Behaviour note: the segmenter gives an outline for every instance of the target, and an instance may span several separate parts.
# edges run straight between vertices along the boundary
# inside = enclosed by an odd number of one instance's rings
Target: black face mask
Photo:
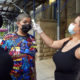
[[[29,24],[24,24],[26,25],[22,25],[22,29],[21,29],[23,33],[26,33],[32,29],[32,26]]]

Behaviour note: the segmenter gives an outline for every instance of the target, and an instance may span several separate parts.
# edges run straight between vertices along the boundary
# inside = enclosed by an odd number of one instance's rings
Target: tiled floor
[[[48,59],[44,60],[36,61],[36,68],[37,76],[37,80],[54,80],[54,74],[55,66],[52,59]]]

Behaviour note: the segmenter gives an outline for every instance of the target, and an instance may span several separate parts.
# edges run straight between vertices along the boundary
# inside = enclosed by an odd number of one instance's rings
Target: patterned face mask
[[[23,27],[21,29],[23,33],[26,33],[32,29],[32,26],[30,24],[26,24],[21,26]]]

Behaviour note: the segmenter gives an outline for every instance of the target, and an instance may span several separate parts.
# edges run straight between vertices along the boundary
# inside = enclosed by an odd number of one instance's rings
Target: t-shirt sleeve
[[[9,46],[10,42],[10,38],[9,40],[10,36],[9,34],[8,34],[4,36],[0,44],[3,49],[4,47],[4,50],[9,50],[10,48]]]

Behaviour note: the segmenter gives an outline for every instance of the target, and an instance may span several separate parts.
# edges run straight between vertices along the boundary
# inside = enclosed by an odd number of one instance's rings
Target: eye
[[[27,24],[32,24],[31,20],[30,22],[26,21],[23,21],[24,24],[29,23]]]
[[[27,21],[23,21],[23,23],[27,23]]]

